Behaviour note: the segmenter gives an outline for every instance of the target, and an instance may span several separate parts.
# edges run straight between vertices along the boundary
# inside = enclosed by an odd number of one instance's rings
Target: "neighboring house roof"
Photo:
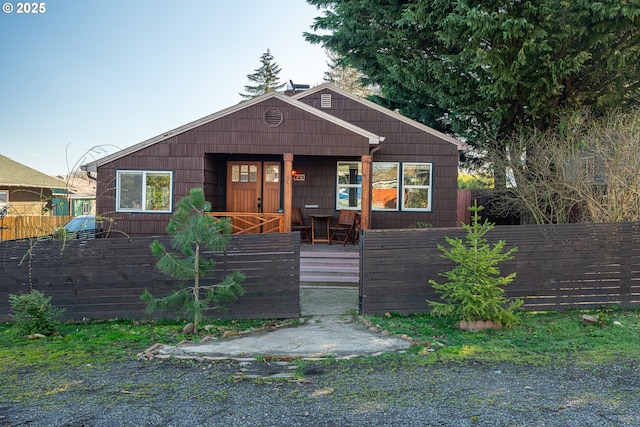
[[[383,141],[384,137],[375,134],[334,116],[310,106],[291,97],[278,92],[271,92],[240,103],[172,130],[124,149],[117,152],[81,166],[82,170],[90,172],[96,172],[98,167],[175,136],[200,126],[224,117],[272,98],[276,98],[289,104],[334,124],[351,131],[368,139],[370,145],[376,145]]]
[[[96,180],[90,178],[86,172],[77,171],[65,177],[58,176],[58,178],[62,179],[73,189],[74,193],[68,195],[69,198],[80,199],[95,199],[96,195]]]
[[[441,139],[449,142],[457,146],[459,150],[466,150],[470,148],[466,143],[414,120],[393,111],[373,102],[346,91],[330,83],[325,83],[307,90],[301,91],[291,96],[295,99],[300,99],[323,90],[328,89],[353,100],[361,103],[371,108],[405,123],[416,128],[433,135]]]
[[[5,156],[0,155],[0,186],[7,187],[23,187],[36,188],[63,189],[67,188],[67,184],[64,182],[17,162]]]

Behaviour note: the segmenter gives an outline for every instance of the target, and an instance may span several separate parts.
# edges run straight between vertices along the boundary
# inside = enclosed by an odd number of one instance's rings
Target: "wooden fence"
[[[640,307],[640,223],[609,223],[605,224],[572,224],[537,226],[498,226],[487,235],[488,242],[506,241],[507,248],[518,247],[513,260],[501,264],[502,276],[516,271],[515,281],[506,287],[506,297],[523,297],[526,311],[600,308],[604,306]],[[163,313],[150,316],[144,313],[144,304],[139,298],[145,288],[155,295],[165,295],[180,284],[157,271],[149,247],[151,238],[120,238],[79,241],[0,242],[0,321],[9,320],[8,295],[23,293],[35,288],[52,297],[52,304],[66,309],[66,319],[152,318],[175,317],[175,313]],[[441,256],[438,244],[447,245],[445,237],[464,239],[466,232],[460,228],[380,230],[363,230],[360,241],[360,288],[363,314],[381,314],[387,312],[406,314],[428,311],[426,300],[438,299],[428,280],[444,281],[440,274],[453,268],[454,264]],[[215,313],[218,318],[286,318],[299,316],[300,234],[285,233],[234,235],[226,253],[211,254],[216,260],[216,271],[211,279],[217,281],[231,271],[240,270],[247,276],[244,286],[247,292],[239,301],[225,304],[229,310]],[[168,244],[169,238],[160,239]]]
[[[52,304],[66,310],[65,318],[71,320],[125,318],[135,319],[150,318],[176,318],[176,312],[159,313],[152,316],[144,313],[145,305],[139,297],[146,288],[156,296],[164,296],[181,284],[159,272],[155,266],[157,260],[151,255],[149,246],[153,239],[144,237],[76,241],[0,242],[0,322],[9,320],[9,294],[20,294],[35,289],[52,298]],[[234,236],[225,253],[207,253],[216,260],[216,270],[207,283],[218,282],[230,272],[238,270],[244,272],[246,278],[243,286],[246,292],[238,301],[225,303],[227,311],[215,311],[213,317],[236,318],[286,318],[299,316],[299,270],[300,236],[296,233]],[[163,237],[161,241],[169,247],[169,238]]]
[[[0,241],[4,241],[53,234],[57,229],[61,227],[73,217],[69,216],[22,216],[8,216],[0,219]]]
[[[518,247],[513,260],[500,264],[502,276],[516,271],[516,279],[504,289],[506,297],[519,297],[524,299],[524,309],[531,311],[598,308],[603,306],[640,307],[640,223],[625,223],[512,226],[497,226],[486,236],[489,243],[506,240],[507,248]],[[365,315],[392,312],[403,314],[420,313],[428,310],[426,299],[439,300],[428,281],[434,278],[439,284],[446,280],[439,274],[453,268],[455,264],[441,256],[438,244],[447,246],[445,237],[465,239],[466,233],[463,228],[442,229],[386,230],[364,230],[361,236],[361,289],[362,311]]]

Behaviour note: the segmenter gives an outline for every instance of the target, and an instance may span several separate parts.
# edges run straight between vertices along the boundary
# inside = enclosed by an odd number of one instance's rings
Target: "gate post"
[[[371,211],[372,176],[372,155],[364,155],[361,157],[362,167],[362,188],[361,211],[361,229],[370,229]]]
[[[285,153],[283,156],[284,164],[284,170],[283,177],[284,175],[283,208],[283,218],[284,228],[283,232],[291,232],[291,220],[292,198],[292,182],[293,160],[293,154],[289,153]]]

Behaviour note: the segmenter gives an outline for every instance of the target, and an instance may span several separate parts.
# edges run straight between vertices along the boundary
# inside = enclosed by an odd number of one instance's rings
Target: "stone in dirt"
[[[465,321],[463,320],[459,322],[459,329],[463,331],[475,331],[491,329],[492,330],[499,330],[503,327],[501,325],[495,322],[491,321]]]
[[[582,318],[582,323],[586,325],[589,324],[596,324],[598,323],[598,319],[596,316],[588,315],[583,315]]]

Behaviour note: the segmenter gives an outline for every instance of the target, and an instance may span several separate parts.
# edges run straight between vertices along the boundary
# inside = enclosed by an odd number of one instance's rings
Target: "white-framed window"
[[[0,207],[2,207],[8,205],[9,201],[9,195],[8,191],[2,190],[0,190]]]
[[[372,210],[391,211],[395,211],[399,210],[399,199],[398,195],[399,181],[399,163],[395,162],[372,162]]]
[[[403,186],[402,197],[402,210],[413,211],[432,211],[432,163],[403,163],[402,168],[402,182]]]
[[[172,172],[168,171],[149,171],[127,170],[117,171],[116,186],[116,211],[126,212],[168,213],[172,212],[172,191],[173,187],[172,176]]]
[[[432,163],[424,163],[372,162],[372,210],[381,211],[432,211]],[[362,200],[362,167],[361,162],[337,162],[337,180],[336,209],[360,209]]]
[[[337,181],[336,210],[347,209],[360,209],[362,197],[362,167],[361,162],[337,162]]]

